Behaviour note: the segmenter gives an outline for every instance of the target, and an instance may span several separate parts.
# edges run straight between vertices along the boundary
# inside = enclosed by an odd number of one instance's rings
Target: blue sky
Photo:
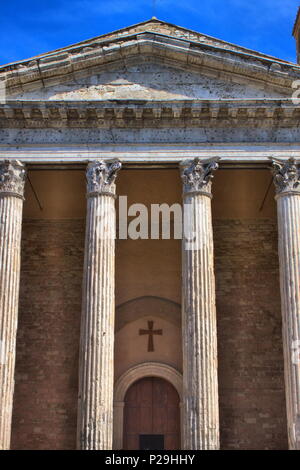
[[[295,45],[291,33],[300,0],[181,0],[102,0],[0,0],[0,64],[25,59],[38,54],[62,47],[136,23],[149,19],[154,13],[153,3],[156,3],[155,14],[159,19],[192,29],[212,36],[291,61],[295,61]]]

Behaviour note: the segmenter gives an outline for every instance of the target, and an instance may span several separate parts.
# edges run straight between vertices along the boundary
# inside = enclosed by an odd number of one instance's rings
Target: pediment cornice
[[[105,128],[176,127],[213,125],[226,127],[239,126],[266,127],[271,126],[290,127],[298,125],[300,117],[300,107],[294,105],[291,99],[262,99],[244,100],[240,99],[226,100],[192,100],[147,101],[143,100],[80,101],[15,101],[11,100],[4,104],[0,105],[0,128]]]
[[[185,39],[180,39],[150,31],[145,31],[134,34],[115,38],[111,40],[97,41],[77,46],[58,52],[34,58],[29,62],[13,64],[0,68],[0,81],[5,82],[8,94],[14,94],[51,86],[60,83],[76,79],[81,74],[89,74],[106,68],[112,65],[126,67],[127,61],[134,60],[142,62],[151,58],[176,65],[200,70],[207,69],[221,73],[227,73],[246,77],[250,80],[255,80],[286,89],[291,87],[293,81],[300,78],[300,67],[294,64],[289,63],[248,52],[242,52],[237,50],[225,49],[217,45],[201,43]]]

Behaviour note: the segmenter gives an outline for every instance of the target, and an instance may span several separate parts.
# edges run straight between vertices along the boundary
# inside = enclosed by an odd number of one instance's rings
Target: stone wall
[[[81,302],[81,293],[84,238],[84,220],[65,221],[25,220],[23,226],[22,264],[21,279],[19,323],[17,342],[16,383],[14,402],[12,442],[12,449],[73,449],[76,445],[77,398],[78,388],[78,357]]]
[[[214,220],[215,256],[217,291],[221,441],[222,449],[283,449],[287,447],[284,390],[277,246],[276,219],[248,219],[223,220],[219,219]],[[16,384],[13,420],[12,445],[14,449],[75,449],[76,433],[77,402],[78,352],[84,236],[84,220],[25,220],[23,227],[22,265],[19,326],[17,345]],[[154,291],[170,285],[178,285],[178,261],[179,251],[175,250],[175,260],[170,257],[164,258],[164,269],[160,277],[159,272],[153,277],[153,268],[159,264],[160,252],[157,246],[150,257],[145,251],[144,256],[153,267],[145,265],[144,272],[138,269],[138,275],[143,277],[143,282]],[[135,262],[135,250],[129,250],[122,263],[118,261],[118,270],[125,269],[125,274]],[[136,293],[132,285],[130,292],[132,298],[140,297],[140,283],[136,282]],[[143,241],[144,251],[152,248],[154,243]],[[116,304],[124,300],[122,285]],[[161,277],[166,271],[171,278],[166,283]],[[119,273],[119,285],[123,278]],[[123,282],[128,283],[126,274]]]
[[[215,249],[215,263],[217,294],[218,332],[219,378],[221,445],[222,449],[287,449],[287,433],[286,428],[281,321],[277,243],[277,227],[276,220],[215,220],[214,225]]]

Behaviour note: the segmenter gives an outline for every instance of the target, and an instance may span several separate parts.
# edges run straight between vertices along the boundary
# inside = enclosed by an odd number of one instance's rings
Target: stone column
[[[191,450],[219,449],[219,419],[218,396],[217,357],[217,335],[215,293],[214,261],[212,219],[211,210],[211,181],[213,177],[213,173],[218,167],[217,159],[202,162],[196,158],[193,162],[183,163],[181,174],[183,180],[184,216],[184,233],[182,251],[182,281],[183,285],[182,298],[183,370],[183,386],[182,421],[183,448]]]
[[[85,250],[80,351],[79,382],[78,437],[78,448],[89,450],[112,450],[113,420],[114,348],[115,287],[115,181],[117,172],[121,167],[121,163],[117,161],[109,162],[97,161],[89,164],[87,170],[87,212]]]
[[[278,220],[280,279],[284,360],[286,398],[289,448],[300,451],[300,165],[292,158],[284,162],[273,160],[273,171],[276,193]]]
[[[12,410],[13,404],[15,357],[18,311],[20,268],[21,236],[23,200],[26,172],[24,166],[18,161],[5,161],[0,163],[0,450],[10,449]]]

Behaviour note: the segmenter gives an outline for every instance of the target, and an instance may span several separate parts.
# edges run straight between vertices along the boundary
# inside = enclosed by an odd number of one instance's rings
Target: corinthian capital
[[[108,162],[102,161],[98,161],[92,162],[88,165],[86,173],[87,183],[87,193],[88,197],[104,194],[105,195],[115,195],[115,182],[117,173],[121,168],[122,164],[119,160],[107,161]]]
[[[217,170],[219,166],[218,162],[220,158],[216,158],[204,161],[201,161],[200,158],[196,158],[192,161],[182,162],[181,175],[183,181],[184,189],[185,194],[193,193],[197,193],[205,195],[211,197],[211,185],[213,177],[214,177],[213,172]]]
[[[26,176],[26,170],[24,166],[20,161],[14,160],[5,160],[0,163],[0,196],[10,195],[15,197],[24,198],[24,191]]]
[[[272,171],[274,178],[274,182],[277,194],[292,193],[300,193],[300,166],[293,157],[285,162],[273,159],[272,160],[273,166]]]

